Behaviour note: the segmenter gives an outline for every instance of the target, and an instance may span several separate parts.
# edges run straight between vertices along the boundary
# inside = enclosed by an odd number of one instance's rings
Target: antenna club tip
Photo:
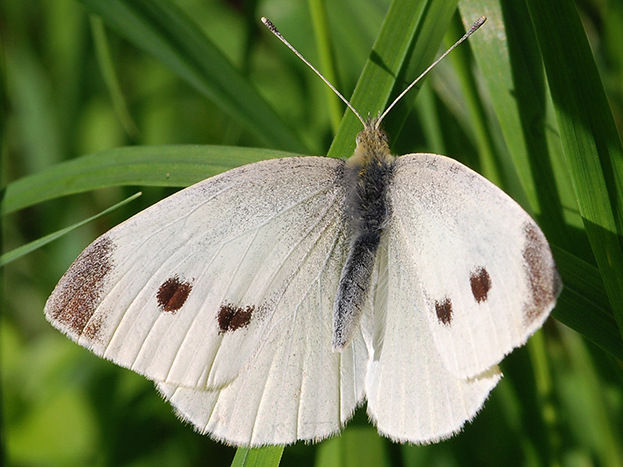
[[[265,17],[261,17],[261,22],[269,29],[274,32],[275,31],[277,31],[277,29],[275,25],[267,18]]]
[[[476,31],[484,24],[487,19],[485,16],[481,16],[475,21],[468,31],[465,36],[467,37],[474,33]]]

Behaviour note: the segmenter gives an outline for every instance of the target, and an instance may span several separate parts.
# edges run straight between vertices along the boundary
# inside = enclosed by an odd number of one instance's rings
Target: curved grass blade
[[[561,276],[564,277],[564,288],[558,300],[557,307],[552,311],[552,316],[564,324],[582,335],[610,354],[623,361],[623,340],[618,330],[617,323],[611,308],[602,277],[598,269],[579,258],[553,245],[552,247]],[[586,319],[587,315],[591,319]]]
[[[295,133],[286,125],[255,89],[229,61],[188,16],[171,2],[166,0],[80,0],[82,4],[92,12],[100,16],[107,24],[136,45],[164,63],[180,76],[253,132],[268,144],[277,148],[306,153],[306,148]]]
[[[619,332],[623,332],[623,256],[621,237],[623,230],[623,150],[597,68],[583,27],[573,1],[559,1],[553,9],[549,4],[535,0],[528,0],[527,4],[537,37],[543,59],[560,131],[561,141],[583,222],[619,328]]]
[[[133,138],[138,137],[139,131],[128,109],[116,72],[107,39],[105,27],[100,17],[94,15],[90,15],[89,19],[95,48],[96,56],[102,76],[112,102],[115,112],[127,135]]]
[[[76,229],[112,211],[128,203],[142,195],[139,192],[95,215],[66,228],[57,231],[15,249],[0,256],[0,268],[11,262],[51,242]]]
[[[1,211],[4,215],[44,201],[68,195],[111,186],[157,186],[184,187],[232,168],[261,160],[292,156],[296,154],[266,149],[219,146],[174,145],[170,146],[143,146],[116,148],[95,153],[56,165],[38,173],[24,177],[8,185],[1,202]]]
[[[325,1],[323,0],[309,0],[308,2],[319,58],[319,69],[325,78],[340,90],[340,83],[337,72],[337,65],[334,51],[331,47],[331,40]],[[331,124],[334,131],[337,131],[342,117],[344,108],[343,104],[338,97],[329,87],[325,87],[327,104],[328,104]]]

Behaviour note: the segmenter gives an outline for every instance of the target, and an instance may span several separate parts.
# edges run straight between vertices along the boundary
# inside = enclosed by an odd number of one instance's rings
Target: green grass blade
[[[231,465],[233,467],[275,467],[279,465],[283,453],[284,447],[282,446],[264,446],[266,447],[252,449],[248,448],[239,448],[236,452],[234,459]]]
[[[204,146],[176,145],[174,146],[145,146],[116,148],[99,152],[59,164],[38,173],[24,177],[8,185],[2,200],[1,208],[4,215],[44,201],[68,195],[111,186],[163,186],[180,187],[189,185],[232,168],[261,160],[290,156],[294,154],[265,149],[218,146]]]
[[[561,274],[565,281],[563,291],[552,314],[555,318],[576,331],[612,355],[623,360],[623,341],[617,327],[617,323],[613,314],[603,281],[598,269],[562,249],[553,246],[554,254]],[[591,319],[586,319],[587,315]]]
[[[560,131],[562,144],[578,202],[580,212],[620,330],[623,331],[623,253],[621,249],[621,234],[623,230],[623,150],[586,35],[573,1],[558,1],[554,9],[547,3],[536,0],[528,0],[528,6],[543,58]]]
[[[0,256],[0,268],[11,262],[51,242],[76,229],[112,211],[128,203],[141,196],[141,193],[139,192],[97,214],[64,229],[59,230],[29,243],[21,246],[9,252],[5,253]]]
[[[389,467],[392,465],[390,461],[388,449],[389,444],[380,436],[374,427],[369,426],[354,426],[344,431],[341,436],[327,440],[319,445],[315,461],[315,467],[339,467],[362,466]]]
[[[561,151],[552,155],[548,141],[552,122],[548,121],[546,102],[548,98],[545,80],[539,57],[538,48],[527,10],[522,2],[507,2],[503,4],[493,0],[482,0],[461,3],[461,13],[468,17],[481,13],[488,16],[488,22],[469,40],[473,47],[475,58],[487,88],[510,158],[509,163],[514,167],[524,193],[509,189],[520,201],[522,194],[526,196],[529,204],[525,207],[531,211],[550,240],[578,255],[572,248],[561,207],[562,202],[556,189],[561,177],[555,177],[552,165],[560,159]],[[574,197],[568,197],[564,202],[572,209],[577,209]],[[561,147],[557,140],[554,149]],[[504,183],[505,187],[512,188],[509,183]]]
[[[588,349],[580,340],[576,334],[562,330],[561,339],[572,366],[573,371],[571,375],[566,375],[559,385],[559,398],[568,400],[581,401],[581,405],[570,406],[570,412],[577,412],[572,415],[581,415],[575,419],[581,423],[581,430],[586,433],[590,433],[593,441],[592,446],[593,464],[614,467],[623,467],[623,454],[620,423],[613,419],[611,407],[608,403],[608,385],[604,383],[603,375],[599,371],[600,367],[595,361]]]
[[[121,124],[128,135],[134,138],[138,136],[139,132],[127,107],[121,87],[115,69],[109,46],[104,24],[100,17],[91,14],[89,20],[90,24],[99,67],[110,96],[113,106]]]
[[[364,119],[368,114],[373,115],[384,110],[391,96],[399,93],[422,71],[432,62],[456,8],[456,2],[444,0],[413,1],[405,0],[395,0],[391,5],[352,97],[351,102]],[[356,135],[362,129],[360,121],[350,112],[346,112],[329,152],[328,157],[348,157],[354,152]],[[392,138],[397,138],[415,93],[402,100],[387,117],[384,126]]]
[[[270,145],[273,147],[306,153],[305,147],[296,134],[287,126],[264,100],[257,91],[208,39],[193,21],[171,2],[166,0],[81,0],[85,7],[97,14],[110,26],[118,32],[168,66],[176,73]]]
[[[500,186],[502,181],[500,173],[499,161],[495,155],[493,138],[487,120],[485,106],[479,94],[476,79],[472,70],[473,61],[470,47],[473,37],[463,46],[459,47],[448,56],[447,60],[452,63],[457,76],[461,92],[465,97],[466,105],[479,157],[480,173],[494,183]],[[449,31],[453,33],[445,42],[445,47],[451,47],[456,37],[460,37],[475,19],[480,17],[478,11],[471,11],[464,14],[465,25],[461,22],[461,18],[456,14]],[[482,36],[482,29],[475,34],[475,36]],[[485,23],[485,29],[489,25]]]
[[[309,10],[310,10],[319,57],[319,70],[326,79],[334,86],[338,89],[341,89],[340,81],[337,74],[337,66],[333,48],[332,47],[326,7],[325,0],[308,0]],[[344,105],[336,94],[326,85],[325,89],[332,128],[337,131],[344,112]]]

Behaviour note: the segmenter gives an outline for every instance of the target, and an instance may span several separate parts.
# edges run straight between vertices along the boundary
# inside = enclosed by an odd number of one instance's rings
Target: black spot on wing
[[[252,305],[243,307],[236,306],[225,302],[219,309],[217,317],[220,333],[233,332],[246,327],[250,324],[255,312],[258,311],[255,306]]]
[[[158,304],[162,311],[167,312],[174,313],[183,306],[192,290],[192,285],[190,282],[181,280],[177,275],[167,279],[159,288],[156,296]]]
[[[438,321],[444,325],[449,326],[451,323],[453,311],[452,306],[452,301],[448,298],[446,298],[441,301],[435,301],[435,308],[438,320]]]
[[[107,236],[102,236],[85,249],[69,268],[57,286],[46,304],[45,311],[48,319],[61,325],[63,330],[75,338],[83,335],[92,340],[97,339],[101,326],[101,317],[93,321],[92,317],[106,289],[107,279],[114,266],[112,256],[115,246],[111,239]]]
[[[489,292],[491,288],[491,279],[489,274],[487,270],[483,267],[479,267],[470,273],[470,282],[472,293],[475,299],[479,304],[487,300]]]
[[[543,235],[535,225],[526,222],[523,227],[525,238],[525,244],[522,253],[524,264],[524,272],[529,288],[530,295],[524,306],[524,317],[528,323],[535,321],[544,313],[550,310],[562,288],[562,284],[556,268],[551,257],[549,246]]]

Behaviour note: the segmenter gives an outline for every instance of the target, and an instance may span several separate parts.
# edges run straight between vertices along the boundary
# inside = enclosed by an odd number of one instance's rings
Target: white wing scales
[[[549,247],[540,229],[518,204],[487,180],[470,169],[447,157],[429,154],[414,154],[398,157],[389,196],[392,208],[392,230],[395,240],[400,242],[402,254],[414,265],[413,280],[405,284],[411,294],[420,297],[419,304],[428,317],[428,324],[437,349],[447,369],[460,378],[476,377],[497,363],[514,348],[523,344],[534,331],[540,327],[555,304],[561,285]]]
[[[321,248],[329,248],[339,237],[343,191],[337,182],[340,160],[306,157],[267,161],[236,169],[193,186],[140,213],[98,239],[79,257],[61,280],[46,305],[45,313],[53,325],[96,353],[158,381],[190,387],[220,387],[232,381],[251,356],[275,321],[283,318],[275,306],[286,303],[282,296],[303,262],[308,270],[321,271]],[[332,321],[329,308],[327,321]]]
[[[289,444],[299,440],[319,440],[339,431],[363,398],[365,372],[368,356],[363,338],[359,332],[351,345],[341,353],[331,352],[332,329],[331,314],[335,291],[345,251],[346,242],[337,241],[331,249],[320,244],[318,251],[310,253],[309,261],[324,263],[322,270],[314,277],[304,271],[294,279],[292,290],[306,292],[302,295],[288,291],[276,311],[283,317],[267,330],[265,337],[245,368],[232,383],[218,390],[207,391],[158,383],[158,388],[184,419],[191,421],[199,431],[235,445],[258,446],[269,444]]]
[[[368,413],[380,432],[395,441],[421,443],[427,443],[446,438],[461,429],[465,422],[472,419],[480,409],[501,376],[497,366],[485,369],[476,377],[469,379],[458,378],[445,367],[441,354],[436,351],[432,335],[427,331],[429,327],[421,296],[412,284],[417,281],[416,265],[410,255],[404,253],[404,233],[392,222],[386,232],[386,239],[381,245],[377,265],[380,287],[376,292],[374,316],[365,315],[363,325],[371,327],[370,320],[382,321],[382,338],[375,340],[366,378],[366,394],[368,401]]]
[[[304,270],[296,280],[295,289],[300,287],[306,291],[303,298],[285,296],[282,305],[284,309],[283,318],[268,330],[262,344],[251,358],[251,362],[232,383],[219,390],[205,391],[162,384],[157,387],[184,419],[191,421],[199,431],[232,444],[246,446],[259,446],[267,444],[289,444],[299,440],[319,440],[339,431],[363,398],[365,373],[368,356],[363,338],[359,332],[351,345],[341,353],[331,352],[332,327],[331,314],[336,284],[343,259],[345,242],[336,242],[335,247],[343,250],[333,252],[327,257],[309,259],[326,263],[318,277],[310,277]]]
[[[255,446],[321,439],[339,431],[366,396],[369,414],[381,432],[394,440],[425,443],[448,437],[474,417],[501,376],[496,365],[509,351],[525,342],[551,311],[561,287],[549,247],[534,221],[509,197],[473,171],[444,156],[421,154],[398,157],[388,192],[391,214],[377,254],[370,292],[352,343],[339,352],[332,352],[334,299],[350,243],[343,215],[347,192],[340,177],[343,161],[309,157],[272,160],[238,168],[193,186],[153,206],[105,234],[85,250],[60,281],[44,309],[52,324],[86,347],[155,381],[162,395],[201,432],[234,445]]]

